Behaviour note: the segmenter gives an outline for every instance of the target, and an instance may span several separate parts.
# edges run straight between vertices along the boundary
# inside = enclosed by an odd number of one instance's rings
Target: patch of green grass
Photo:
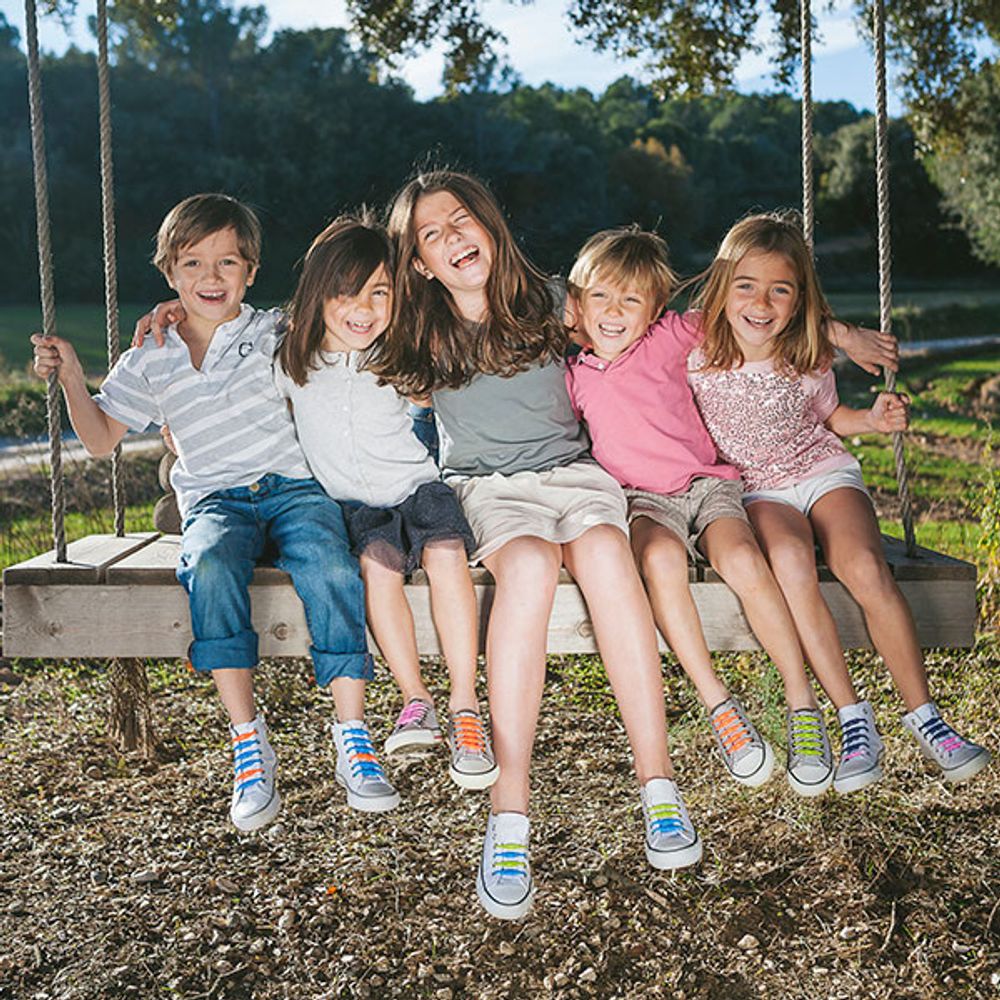
[[[97,304],[58,304],[56,310],[56,334],[72,342],[86,371],[96,374],[107,370],[106,323],[104,306]],[[32,354],[29,338],[32,333],[41,330],[41,311],[37,305],[11,305],[0,307],[0,356],[15,370],[28,370]],[[128,346],[135,320],[150,308],[150,304],[121,303],[119,307],[121,340],[123,349]]]

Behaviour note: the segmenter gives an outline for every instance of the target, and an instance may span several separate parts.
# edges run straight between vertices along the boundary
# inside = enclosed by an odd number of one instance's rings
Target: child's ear
[[[567,293],[564,305],[564,316],[563,321],[565,326],[570,329],[576,329],[579,322],[580,310],[579,303],[573,293]]]
[[[433,275],[423,262],[418,256],[415,256],[412,261],[412,265],[417,272],[425,278],[429,280],[433,279]]]
[[[248,287],[252,286],[259,268],[259,264],[255,264],[249,270],[245,284]]]

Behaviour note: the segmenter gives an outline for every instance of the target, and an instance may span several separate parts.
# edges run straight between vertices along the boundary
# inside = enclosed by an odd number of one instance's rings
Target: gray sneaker
[[[959,782],[971,778],[988,765],[991,758],[989,751],[962,736],[943,720],[935,703],[930,701],[902,717],[903,725],[911,731],[917,740],[924,755],[941,769],[943,777],[950,782]]]
[[[713,709],[709,717],[720,754],[729,773],[737,782],[752,787],[756,787],[766,782],[772,774],[774,763],[774,754],[772,748],[760,735],[747,716],[742,704],[732,695]]]
[[[234,758],[234,780],[230,813],[232,824],[241,831],[255,830],[272,821],[280,811],[281,801],[275,783],[276,756],[268,741],[267,728],[263,718],[258,715],[253,721],[236,726],[229,725]]]
[[[838,720],[841,730],[841,750],[833,781],[834,791],[843,794],[859,790],[881,779],[884,747],[876,726],[872,707],[867,700],[843,707],[838,712]]]
[[[351,720],[331,726],[337,753],[335,773],[335,780],[346,789],[348,805],[361,811],[370,812],[388,811],[399,805],[400,796],[388,780],[375,754],[366,724],[361,720]]]
[[[695,864],[702,858],[702,843],[689,817],[676,784],[671,778],[655,778],[648,781],[642,786],[641,793],[645,830],[645,848],[647,859],[652,867],[663,870],[675,869]]]
[[[384,746],[384,750],[387,755],[411,748],[421,748],[438,744],[442,739],[442,734],[433,705],[427,701],[414,697],[400,712],[393,729]]]
[[[833,780],[832,752],[822,714],[818,709],[805,708],[787,712],[787,779],[794,792],[807,797],[820,795],[829,788]]]
[[[491,786],[498,778],[499,772],[482,719],[477,711],[461,710],[450,715],[448,731],[448,742],[451,755],[449,772],[452,779],[459,786],[468,789],[483,789]]]

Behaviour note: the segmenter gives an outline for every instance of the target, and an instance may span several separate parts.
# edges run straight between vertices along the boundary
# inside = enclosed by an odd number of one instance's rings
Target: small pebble
[[[215,884],[218,889],[223,892],[230,895],[236,895],[240,892],[238,885],[231,879],[225,876],[221,876],[215,879]]]
[[[596,981],[597,977],[597,971],[592,967],[588,967],[578,977],[579,981],[585,983],[592,983]]]
[[[154,869],[147,869],[133,873],[132,880],[136,885],[144,885],[153,883],[159,881],[160,877],[159,872]]]
[[[753,934],[745,934],[737,943],[737,947],[743,950],[753,950],[759,948],[759,941]]]
[[[444,987],[435,991],[435,997],[439,1000],[452,1000],[453,996],[453,990],[449,987]]]
[[[516,953],[516,947],[510,942],[505,940],[500,943],[499,950],[502,955],[511,956]]]
[[[279,918],[278,925],[279,930],[284,931],[292,927],[295,923],[297,918],[295,912],[290,909],[286,909]]]
[[[553,983],[556,988],[563,988],[569,984],[569,977],[564,972],[560,971],[553,976]]]
[[[593,877],[593,886],[596,888],[602,888],[608,885],[608,879],[606,875],[598,874]]]

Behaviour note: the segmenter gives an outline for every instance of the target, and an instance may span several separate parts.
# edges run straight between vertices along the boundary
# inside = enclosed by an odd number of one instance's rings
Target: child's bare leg
[[[405,705],[415,698],[431,701],[431,696],[421,677],[412,613],[404,592],[402,575],[364,552],[360,559],[362,577],[364,582],[368,624],[383,656],[402,694]]]
[[[894,580],[884,557],[878,525],[869,499],[860,490],[841,488],[826,494],[811,508],[810,518],[831,570],[844,585],[861,607],[872,642],[888,667],[909,712],[930,700],[925,669],[911,611]]]
[[[501,774],[491,790],[492,813],[511,812],[527,813],[529,797],[529,776],[532,750],[544,683],[548,625],[561,563],[560,546],[535,537],[520,537],[509,542],[483,561],[496,582],[487,635],[487,680],[494,750]]]
[[[347,677],[336,677],[330,683],[330,689],[334,702],[337,720],[341,722],[364,719],[365,711],[365,696],[366,684],[365,680]]]
[[[212,677],[221,700],[228,714],[230,723],[235,726],[253,721],[256,716],[256,712],[253,689],[253,671],[249,669],[237,669],[216,669],[212,671]]]
[[[618,704],[634,755],[636,772],[640,785],[656,777],[674,777],[668,752],[662,678],[653,617],[625,535],[612,525],[602,525],[590,529],[574,541],[563,546],[563,558],[567,568],[578,584],[585,598],[602,658]]]
[[[782,678],[789,708],[817,707],[814,693],[806,671],[803,653],[788,606],[748,523],[733,516],[713,521],[702,534],[701,545],[709,562],[738,597],[753,632],[776,666]]]
[[[835,623],[819,588],[812,528],[805,516],[788,504],[762,501],[750,504],[747,509],[748,515],[790,611],[809,665],[821,686],[838,709],[858,700],[849,676]]]
[[[449,711],[478,710],[476,683],[478,632],[476,601],[464,545],[461,540],[447,539],[429,543],[424,548],[422,562],[430,587],[432,617],[449,673],[450,688]]]
[[[671,530],[647,517],[638,517],[631,524],[631,546],[645,586],[656,624],[695,687],[705,707],[710,710],[729,698],[729,691],[714,671],[697,610],[690,592],[688,570],[688,554],[685,544]]]

